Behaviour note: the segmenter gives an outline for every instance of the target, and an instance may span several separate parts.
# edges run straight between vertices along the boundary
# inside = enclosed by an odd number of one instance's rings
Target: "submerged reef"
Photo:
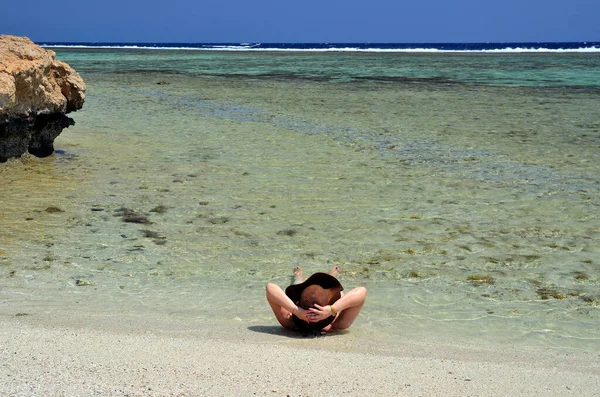
[[[0,34],[0,162],[4,162],[9,158],[18,157],[27,152],[39,157],[46,157],[54,152],[53,141],[64,130],[75,122],[65,114],[81,109],[85,100],[85,83],[78,73],[67,64],[57,60],[53,51],[43,49],[27,38]]]

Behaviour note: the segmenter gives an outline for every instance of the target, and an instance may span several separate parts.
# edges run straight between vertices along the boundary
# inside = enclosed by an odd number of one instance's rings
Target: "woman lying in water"
[[[345,294],[342,292],[343,288],[336,277],[340,272],[340,268],[336,266],[331,269],[330,273],[315,273],[304,281],[301,269],[298,267],[294,268],[294,283],[286,288],[285,292],[276,284],[268,283],[266,287],[266,297],[277,319],[282,326],[288,329],[301,331],[305,333],[310,332],[343,330],[349,328],[358,315],[366,299],[366,288],[358,287]]]

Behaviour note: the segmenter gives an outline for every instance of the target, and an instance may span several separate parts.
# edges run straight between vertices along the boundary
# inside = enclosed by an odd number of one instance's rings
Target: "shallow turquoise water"
[[[134,313],[166,323],[239,322],[253,326],[276,324],[264,299],[264,284],[270,280],[285,286],[295,265],[309,273],[340,265],[345,288],[364,284],[369,290],[368,302],[351,332],[359,337],[379,337],[385,344],[406,339],[583,350],[597,347],[600,336],[599,158],[600,140],[600,54],[452,54],[242,53],[228,52],[58,49],[58,57],[79,70],[89,87],[85,108],[73,115],[77,125],[64,131],[55,142],[58,153],[49,159],[17,159],[1,166],[0,309],[6,315],[65,312],[105,314]]]

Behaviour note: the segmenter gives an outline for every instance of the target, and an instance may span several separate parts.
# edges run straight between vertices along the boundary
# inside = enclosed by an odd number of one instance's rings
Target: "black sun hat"
[[[294,303],[299,304],[302,298],[302,294],[306,288],[313,285],[317,285],[321,287],[325,290],[326,301],[323,306],[332,304],[341,297],[341,292],[343,287],[339,281],[333,276],[329,274],[320,272],[322,273],[313,273],[308,279],[301,283],[288,286],[285,291],[286,294]],[[305,307],[307,310],[309,307]]]
[[[315,304],[322,306],[330,305],[336,302],[340,298],[343,287],[339,281],[332,275],[325,273],[315,273],[302,283],[291,285],[285,289],[286,295],[296,304],[307,310]],[[330,324],[335,319],[335,315],[315,323],[311,323],[301,320],[294,315],[292,319],[301,331],[319,330]]]

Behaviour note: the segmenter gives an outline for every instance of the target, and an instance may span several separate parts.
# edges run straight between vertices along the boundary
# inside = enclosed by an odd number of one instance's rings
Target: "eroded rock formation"
[[[40,157],[48,156],[54,152],[53,142],[63,129],[74,124],[73,120],[65,114],[82,108],[85,98],[85,84],[79,74],[66,63],[56,60],[54,52],[40,47],[27,38],[4,35],[0,35],[0,163],[12,157],[18,157],[27,152]]]

